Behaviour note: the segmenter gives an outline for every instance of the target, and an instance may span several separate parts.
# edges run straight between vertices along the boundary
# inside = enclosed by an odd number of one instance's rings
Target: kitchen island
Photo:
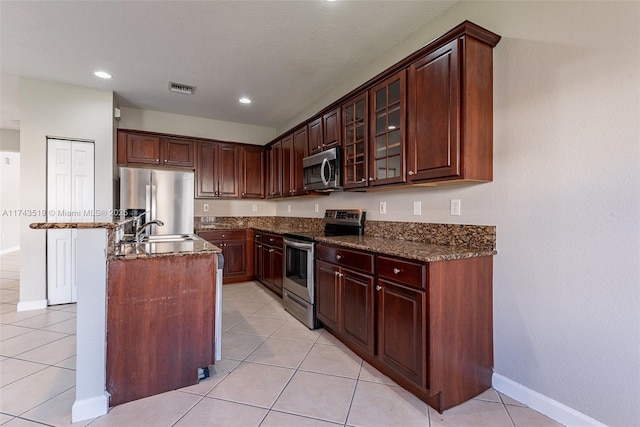
[[[214,363],[213,336],[215,315],[217,254],[221,252],[218,247],[196,237],[190,242],[122,243],[118,238],[125,221],[115,219],[111,222],[79,223],[34,223],[29,226],[34,229],[77,228],[76,257],[77,298],[76,399],[72,408],[72,422],[96,417],[107,413],[109,406],[198,382],[197,369]],[[176,380],[150,381],[156,385],[137,387],[150,377],[180,377]],[[196,365],[184,369],[176,363],[178,357]],[[127,383],[117,380],[113,382],[110,376],[125,378]],[[121,360],[121,353],[126,353],[132,360]],[[211,334],[207,336],[195,336],[201,333]],[[193,375],[184,374],[188,368]],[[194,350],[199,346],[208,350]],[[167,326],[174,332],[168,333]]]

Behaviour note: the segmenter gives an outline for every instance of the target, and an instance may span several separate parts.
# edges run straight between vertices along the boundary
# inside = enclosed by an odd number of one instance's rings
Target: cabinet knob
[[[376,291],[380,291],[382,288],[380,285],[376,285]]]
[[[246,193],[242,192],[242,196],[245,196],[245,194]]]
[[[342,259],[342,256],[340,254],[336,254],[336,260],[338,260]]]
[[[155,161],[158,162],[159,160],[160,159],[156,158]]]
[[[394,274],[398,274],[402,271],[400,269],[396,268],[394,268],[393,271]]]
[[[276,240],[274,238],[270,238],[269,241],[272,242]]]
[[[363,182],[366,182],[366,178],[363,178],[359,181]]]
[[[169,161],[165,159],[164,162],[165,163],[167,163]]]
[[[268,253],[269,252],[270,253],[274,251],[274,249],[269,249]]]
[[[373,181],[375,179],[373,177],[369,177],[369,181]]]
[[[225,238],[226,237],[225,234],[222,234],[222,237]]]
[[[338,271],[334,271],[334,276],[338,276],[339,274],[339,272]]]
[[[414,172],[412,171],[408,171],[408,175],[410,175],[410,176],[414,174]]]

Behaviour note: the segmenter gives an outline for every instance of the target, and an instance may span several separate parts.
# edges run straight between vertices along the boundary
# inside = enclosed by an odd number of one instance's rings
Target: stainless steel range
[[[325,236],[361,235],[364,233],[365,211],[354,209],[356,210],[326,210],[324,217],[325,228],[323,232],[306,232],[284,233],[284,242],[283,291],[283,307],[312,330],[321,325],[316,317],[315,304],[315,260],[314,241],[317,236]]]

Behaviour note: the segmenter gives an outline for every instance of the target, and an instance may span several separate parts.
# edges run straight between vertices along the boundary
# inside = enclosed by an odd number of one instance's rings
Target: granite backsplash
[[[463,246],[474,248],[496,250],[496,226],[478,225],[443,224],[429,223],[380,221],[367,220],[365,224],[365,236],[420,242],[438,245]],[[322,231],[324,227],[323,218],[282,217],[208,217],[196,217],[194,223],[196,230],[246,228],[289,228],[297,230]]]

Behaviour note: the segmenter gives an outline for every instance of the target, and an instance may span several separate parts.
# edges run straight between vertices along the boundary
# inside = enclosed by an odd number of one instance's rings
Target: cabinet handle
[[[335,271],[334,274],[335,276],[340,278],[344,276],[345,275],[339,272],[340,271]]]
[[[398,274],[402,271],[400,269],[396,268],[394,268],[393,271],[394,274]]]
[[[380,291],[382,288],[380,285],[376,285],[376,291]]]
[[[338,260],[342,259],[342,256],[340,254],[336,254],[336,260]]]
[[[413,171],[409,171],[408,174],[409,176],[410,174],[410,176],[414,174],[414,172]]]
[[[272,242],[276,240],[274,238],[270,238],[269,241]]]
[[[274,249],[269,249],[268,253],[269,252],[270,253],[274,251]]]
[[[339,275],[339,272],[338,271],[334,271],[334,276],[338,277],[337,276]]]
[[[362,182],[366,182],[366,178],[363,178],[359,181]]]

